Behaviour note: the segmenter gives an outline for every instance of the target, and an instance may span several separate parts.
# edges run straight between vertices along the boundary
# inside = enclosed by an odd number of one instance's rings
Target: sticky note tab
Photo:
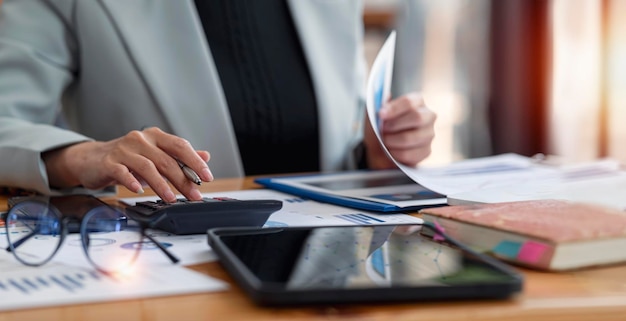
[[[542,243],[531,241],[526,241],[522,246],[520,250],[517,258],[521,261],[531,263],[537,263],[541,258],[544,253],[549,249],[548,245]]]
[[[506,257],[513,259],[516,258],[522,246],[521,244],[522,243],[505,240],[499,243],[492,249],[493,253],[501,256]]]

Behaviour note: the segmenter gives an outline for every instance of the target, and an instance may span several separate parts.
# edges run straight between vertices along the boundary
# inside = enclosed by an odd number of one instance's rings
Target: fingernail
[[[165,192],[164,195],[165,200],[169,202],[173,202],[176,201],[176,195],[170,190],[169,190]]]
[[[133,182],[131,185],[132,190],[136,192],[138,194],[143,194],[144,192],[144,191],[141,185],[137,182]]]
[[[206,181],[212,181],[214,179],[212,173],[209,168],[204,168],[201,172],[201,174],[202,178]]]
[[[379,116],[380,118],[384,118],[388,112],[388,109],[383,106],[379,111]]]
[[[193,189],[192,191],[191,189],[190,195],[193,200],[198,200],[202,199],[202,195],[199,190],[195,189]]]

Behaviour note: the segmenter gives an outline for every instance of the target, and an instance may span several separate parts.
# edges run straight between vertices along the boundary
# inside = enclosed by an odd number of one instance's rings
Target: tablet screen
[[[277,291],[312,291],[396,288],[442,288],[503,285],[517,284],[513,288],[519,289],[519,276],[492,266],[455,247],[435,241],[419,232],[421,226],[400,225],[396,226],[371,226],[263,229],[248,231],[218,233],[219,241],[229,254],[222,253],[222,259],[236,262],[231,267],[240,270],[230,272],[239,273],[243,271],[258,286]]]
[[[416,184],[413,180],[401,172],[398,176],[378,177],[375,176],[371,177],[367,176],[359,177],[349,180],[321,180],[317,181],[311,180],[306,182],[306,184],[325,189],[336,191],[354,189],[372,188],[403,185],[408,185],[412,186]]]

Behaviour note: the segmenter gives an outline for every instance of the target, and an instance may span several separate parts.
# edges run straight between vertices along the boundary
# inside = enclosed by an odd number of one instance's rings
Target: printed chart
[[[2,253],[0,257],[0,288],[0,310],[17,309],[46,306],[108,301],[137,298],[215,291],[223,290],[228,286],[223,282],[185,268],[180,266],[153,266],[134,270],[125,275],[115,277],[102,274],[92,269],[52,263],[39,267],[30,267],[24,266],[14,260],[10,255]]]

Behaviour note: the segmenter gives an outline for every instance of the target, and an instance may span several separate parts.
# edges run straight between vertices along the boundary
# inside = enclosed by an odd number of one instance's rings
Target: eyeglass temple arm
[[[12,249],[17,249],[22,244],[31,238],[38,234],[40,229],[36,229],[29,233],[29,234],[14,242],[12,242],[7,246],[6,251],[8,252],[12,252]]]
[[[180,260],[163,246],[160,242],[156,241],[153,237],[149,235],[144,233],[145,237],[147,238],[159,248],[172,262],[173,263],[178,263]]]

